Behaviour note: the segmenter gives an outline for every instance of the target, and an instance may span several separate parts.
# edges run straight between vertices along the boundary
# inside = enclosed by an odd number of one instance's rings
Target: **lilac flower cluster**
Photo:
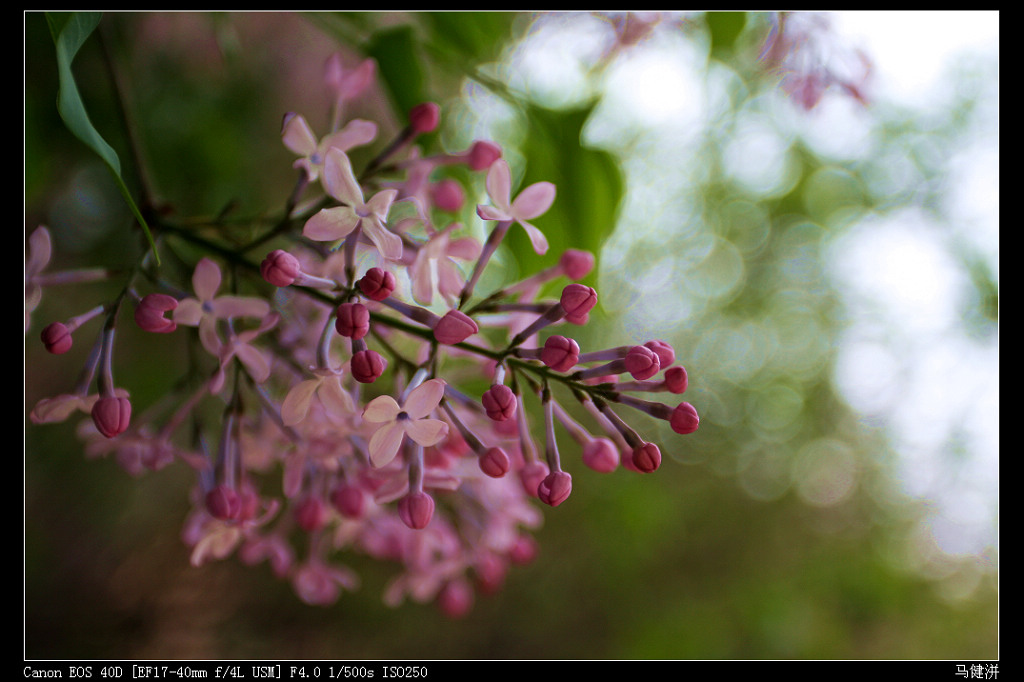
[[[481,297],[482,276],[513,224],[523,228],[537,254],[548,251],[548,239],[531,221],[545,213],[557,198],[554,184],[539,181],[513,195],[512,172],[497,144],[479,140],[463,153],[423,156],[415,142],[440,124],[441,109],[431,102],[412,109],[407,126],[357,175],[349,151],[377,140],[377,123],[344,117],[345,105],[362,94],[375,78],[372,60],[346,70],[336,57],[329,62],[326,81],[334,99],[334,130],[319,140],[303,116],[289,113],[283,121],[282,143],[297,156],[298,185],[290,197],[287,221],[261,244],[277,241],[258,264],[218,247],[195,263],[188,292],[154,276],[142,285],[136,272],[116,300],[42,329],[41,340],[52,354],[65,353],[82,326],[97,317],[104,320],[79,382],[68,393],[40,400],[29,415],[34,423],[60,422],[81,411],[90,415],[78,429],[90,456],[113,456],[129,473],[140,474],[180,460],[196,471],[193,508],[182,533],[195,565],[233,555],[246,564],[266,562],[306,603],[329,604],[358,585],[358,576],[342,562],[347,551],[393,562],[401,569],[384,593],[386,603],[435,602],[446,614],[459,615],[471,608],[476,593],[497,590],[510,566],[530,561],[537,552],[532,534],[542,519],[534,500],[556,507],[571,497],[573,481],[558,438],[576,441],[583,465],[597,472],[651,473],[661,466],[661,450],[627,423],[632,410],[663,420],[679,435],[696,431],[700,419],[690,403],[651,400],[656,393],[683,394],[689,378],[670,345],[661,340],[583,352],[571,329],[585,324],[597,301],[597,291],[581,282],[594,268],[594,255],[570,248],[555,265]],[[140,329],[196,341],[207,357],[209,371],[191,383],[166,416],[136,416],[127,390],[113,381],[115,333],[129,307]],[[50,236],[42,226],[31,235],[26,270],[26,330],[43,289],[58,283],[113,276],[102,269],[47,276]],[[475,208],[489,233],[483,244],[449,218],[466,204],[467,187],[436,172],[456,163],[483,178],[488,200]],[[225,260],[249,276],[253,294],[231,294],[225,282]],[[214,243],[158,224],[161,239],[190,239],[196,247]],[[527,413],[531,401],[540,401],[539,414]],[[562,287],[557,300],[541,294]],[[153,267],[146,255],[138,271]]]

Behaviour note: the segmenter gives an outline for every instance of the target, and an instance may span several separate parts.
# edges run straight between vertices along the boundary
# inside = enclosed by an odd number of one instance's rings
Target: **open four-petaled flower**
[[[230,295],[217,295],[222,279],[220,268],[214,261],[204,257],[197,263],[192,279],[193,286],[196,296],[186,298],[179,303],[173,314],[174,323],[198,327],[200,340],[207,351],[219,357],[224,345],[216,331],[217,320],[237,317],[266,318],[270,313],[270,305],[265,299]]]
[[[486,180],[486,191],[494,205],[477,205],[477,215],[484,220],[515,221],[524,228],[536,253],[541,255],[547,252],[548,242],[543,233],[528,221],[545,213],[554,201],[556,190],[555,185],[549,182],[539,182],[532,184],[521,191],[514,200],[511,200],[511,173],[507,162],[503,159],[498,159],[491,164]]]
[[[427,417],[437,407],[444,394],[446,383],[443,379],[431,379],[422,383],[411,391],[401,407],[390,395],[381,395],[371,401],[362,412],[365,421],[380,425],[369,441],[369,452],[371,463],[376,467],[386,466],[397,455],[406,435],[415,442],[425,447],[436,445],[447,435],[448,425],[443,421]]]

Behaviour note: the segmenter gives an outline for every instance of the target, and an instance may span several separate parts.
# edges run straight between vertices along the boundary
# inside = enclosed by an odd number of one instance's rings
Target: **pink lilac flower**
[[[413,261],[408,270],[411,283],[411,292],[415,300],[424,305],[432,304],[435,291],[447,300],[452,302],[461,291],[464,284],[464,279],[454,259],[470,261],[479,257],[483,246],[473,237],[451,238],[452,232],[459,229],[460,225],[453,223],[444,229],[431,235],[427,242],[420,246]]]
[[[373,141],[377,134],[377,125],[371,121],[356,119],[351,121],[342,129],[318,140],[304,117],[294,113],[290,113],[285,116],[282,127],[282,138],[286,147],[301,157],[294,163],[294,167],[304,171],[309,182],[315,182],[322,175],[328,150],[335,148],[345,152],[355,147],[368,144]]]
[[[524,228],[537,254],[544,255],[548,249],[548,242],[542,232],[529,222],[542,215],[549,209],[555,198],[556,190],[552,183],[544,181],[535,183],[522,190],[513,201],[511,197],[511,172],[507,162],[503,159],[497,159],[491,165],[488,171],[486,182],[487,193],[493,205],[478,205],[477,213],[483,220],[504,221],[514,221]]]
[[[354,402],[349,392],[341,384],[342,371],[325,368],[311,368],[315,378],[301,381],[290,389],[283,402],[281,409],[282,420],[285,425],[292,426],[299,424],[306,418],[314,395],[318,398],[325,410],[325,414],[332,420],[341,421],[356,413]]]
[[[435,410],[444,394],[445,381],[441,379],[430,379],[411,390],[403,405],[399,406],[398,402],[389,395],[381,395],[371,401],[363,410],[363,418],[368,422],[379,425],[371,438],[369,445],[370,462],[376,467],[384,467],[395,458],[406,436],[415,442],[426,447],[436,445],[447,435],[448,425],[441,420],[429,418],[429,414]]]

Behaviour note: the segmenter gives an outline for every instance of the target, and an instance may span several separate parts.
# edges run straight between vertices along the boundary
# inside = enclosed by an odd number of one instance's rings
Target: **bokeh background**
[[[630,15],[566,14],[444,13],[113,13],[74,62],[92,120],[116,149],[126,149],[124,130],[137,134],[143,169],[177,216],[214,215],[233,204],[249,215],[280,210],[293,181],[290,152],[279,141],[283,112],[300,111],[322,132],[329,120],[321,70],[331,52],[378,59],[382,85],[359,113],[399,128],[402,111],[427,98],[442,104],[444,127],[431,143],[454,153],[478,138],[494,139],[527,178],[556,181],[560,198],[538,224],[554,243],[595,249],[600,306],[579,342],[585,348],[665,338],[690,372],[689,398],[703,416],[699,432],[681,439],[652,421],[643,429],[660,435],[666,462],[652,477],[593,474],[564,452],[575,482],[570,502],[545,512],[538,559],[509,573],[504,590],[481,598],[467,617],[453,621],[428,605],[385,606],[380,598],[390,567],[352,558],[364,585],[329,608],[307,607],[265,567],[248,568],[232,560],[192,568],[180,536],[192,473],[179,466],[133,479],[108,459],[86,460],[72,423],[33,427],[26,416],[37,400],[71,388],[87,349],[47,357],[37,339],[42,325],[83,311],[117,290],[100,284],[48,292],[25,338],[24,655],[36,659],[998,659],[998,13],[864,12],[796,16],[809,27],[802,55],[852,79],[871,61],[862,101],[834,87],[808,111],[759,57],[776,18],[770,13],[677,13]],[[25,14],[25,230],[50,225],[57,248],[53,268],[132,263],[140,244],[126,236],[130,218],[104,167],[66,130],[57,113],[55,49],[42,13]],[[126,332],[119,339],[117,374],[139,406],[155,403],[176,366],[172,343]],[[515,242],[502,257],[511,276],[543,266]]]

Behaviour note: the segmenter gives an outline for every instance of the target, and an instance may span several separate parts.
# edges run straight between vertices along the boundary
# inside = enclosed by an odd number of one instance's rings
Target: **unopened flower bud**
[[[294,512],[296,521],[301,529],[307,532],[314,532],[322,528],[325,524],[327,520],[327,514],[323,504],[317,497],[306,497],[297,504]]]
[[[410,125],[415,132],[420,134],[431,132],[436,129],[439,123],[440,115],[440,107],[436,103],[430,102],[425,102],[412,108],[409,115],[410,121]]]
[[[427,493],[421,491],[409,493],[400,500],[398,505],[399,515],[405,525],[412,529],[418,530],[426,527],[431,520],[435,507],[434,499]]]
[[[558,335],[553,335],[546,340],[544,347],[541,351],[540,358],[544,364],[555,371],[566,372],[576,365],[579,359],[580,349],[576,341],[570,338]]]
[[[177,324],[173,320],[165,317],[164,313],[175,310],[178,305],[178,300],[169,294],[153,293],[145,296],[140,300],[135,310],[135,321],[140,328],[146,331],[156,333],[169,333],[175,331]]]
[[[625,368],[635,379],[643,380],[655,375],[660,369],[660,362],[657,354],[649,348],[645,346],[635,346],[630,348],[623,360]]]
[[[367,349],[359,351],[353,354],[350,365],[352,374],[355,379],[362,383],[372,383],[382,375],[387,366],[387,361],[376,351]]]
[[[62,322],[54,322],[44,328],[41,333],[41,339],[48,351],[53,354],[62,354],[71,349],[73,342],[71,332]]]
[[[480,469],[487,475],[493,478],[501,478],[510,470],[511,466],[510,459],[503,449],[496,447],[489,448],[480,458],[479,463]]]
[[[535,559],[538,553],[536,541],[530,535],[520,535],[516,540],[509,552],[509,558],[512,563],[519,565],[524,565],[529,563]]]
[[[295,256],[281,249],[277,249],[268,254],[261,264],[260,269],[262,277],[269,283],[278,287],[287,287],[294,283],[301,273],[300,263]]]
[[[433,329],[435,339],[440,343],[448,345],[454,345],[462,342],[466,339],[479,331],[479,327],[471,317],[460,311],[452,309],[442,316]]]
[[[504,384],[493,384],[483,395],[481,401],[488,417],[495,421],[504,421],[510,419],[516,414],[517,400],[513,390]]]
[[[379,267],[374,267],[369,269],[361,279],[356,283],[363,295],[372,300],[377,301],[381,301],[389,297],[396,287],[397,283],[394,274]]]
[[[205,503],[207,510],[214,518],[222,520],[234,520],[240,516],[242,509],[242,500],[238,493],[235,489],[224,484],[219,484],[212,489],[205,495]]]
[[[671,345],[664,341],[658,340],[653,340],[645,343],[644,346],[655,352],[658,356],[661,367],[667,368],[674,362],[675,358],[674,350]]]
[[[465,616],[472,608],[474,601],[473,587],[465,580],[460,578],[446,582],[438,593],[437,598],[437,605],[444,614],[452,618],[459,618]]]
[[[549,474],[549,470],[546,464],[540,461],[533,461],[525,464],[519,473],[521,482],[526,492],[532,496],[537,496],[539,487],[541,483]]]
[[[640,445],[634,449],[632,456],[632,463],[637,470],[644,473],[650,473],[658,469],[662,460],[660,450],[656,444],[648,442]]]
[[[107,438],[113,438],[128,429],[131,412],[131,404],[127,398],[111,396],[98,398],[91,411],[93,421],[98,431]]]
[[[676,394],[680,394],[686,391],[688,384],[688,376],[684,367],[680,366],[673,366],[664,371],[664,383],[666,388],[671,392]]]
[[[365,510],[366,502],[365,495],[361,488],[352,485],[342,484],[337,487],[332,491],[330,499],[332,504],[339,513],[346,518],[355,519],[361,518]]]
[[[674,410],[669,420],[671,428],[677,433],[685,435],[695,432],[699,425],[699,416],[694,406],[687,402],[681,402]]]
[[[501,147],[492,142],[486,141],[475,141],[468,153],[468,164],[471,169],[475,171],[486,170],[502,155]]]
[[[568,278],[575,281],[583,278],[592,271],[595,264],[595,259],[593,254],[587,251],[575,249],[568,249],[562,255],[560,259],[560,265]]]
[[[460,183],[453,179],[449,178],[445,178],[430,186],[430,194],[434,204],[441,210],[454,213],[460,210],[463,206],[465,202],[465,193]]]
[[[551,506],[558,506],[568,498],[571,492],[572,486],[571,476],[567,472],[561,471],[554,471],[544,478],[538,487],[537,493],[540,500],[545,503]]]
[[[368,333],[370,325],[370,314],[365,305],[355,302],[347,302],[339,305],[336,311],[336,319],[335,326],[337,331],[340,335],[354,339],[361,339]]]
[[[568,284],[563,290],[560,299],[560,303],[565,312],[565,319],[574,324],[584,324],[590,311],[597,304],[597,294],[593,288],[577,283]]]
[[[593,438],[583,446],[582,455],[583,463],[589,468],[600,473],[609,473],[615,470],[620,462],[619,450],[609,438]]]

